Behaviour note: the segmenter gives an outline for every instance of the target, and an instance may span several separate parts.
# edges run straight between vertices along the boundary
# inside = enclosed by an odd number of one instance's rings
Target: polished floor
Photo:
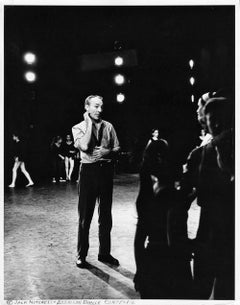
[[[135,269],[133,244],[136,222],[135,202],[138,190],[138,175],[128,174],[116,175],[114,182],[113,218],[112,241],[112,255],[118,258],[121,266],[113,268],[97,261],[98,248],[97,208],[95,212],[90,231],[90,246],[88,258],[91,267],[87,269],[80,269],[75,266],[76,250],[76,241],[78,220],[77,209],[77,184],[63,182],[58,185],[54,184],[37,185],[30,188],[21,187],[6,190],[5,195],[4,222],[4,299],[31,300],[38,299],[139,299],[139,294],[134,290],[133,281]],[[199,210],[193,203],[190,213],[189,223],[190,237],[194,237],[198,220]]]

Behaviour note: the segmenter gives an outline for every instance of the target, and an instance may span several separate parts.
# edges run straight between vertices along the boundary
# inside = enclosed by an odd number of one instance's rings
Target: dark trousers
[[[225,199],[225,207],[221,201],[211,202],[215,204],[212,209],[203,207],[201,209],[201,215],[197,237],[195,242],[194,261],[194,279],[195,299],[209,299],[214,285],[214,299],[219,300],[230,300],[234,299],[234,289],[235,251],[235,227],[234,216],[235,214],[233,210],[234,205],[234,201],[232,197],[233,192],[229,193],[229,200]]]
[[[190,299],[192,296],[192,287],[193,283],[192,278],[190,265],[190,261],[188,260],[174,257],[168,247],[162,248],[157,249],[151,248],[151,244],[150,247],[145,249],[145,256],[141,266],[144,270],[139,284],[139,290],[141,299]]]
[[[111,241],[110,240],[110,234],[112,226],[112,216],[111,211],[112,203],[113,181],[113,163],[104,161],[90,164],[81,164],[79,175],[79,202],[78,207],[79,217],[78,240],[77,249],[78,255],[82,258],[86,258],[89,246],[89,230],[95,207],[96,201],[98,201],[99,227],[99,255],[106,255],[110,254]]]
[[[63,161],[58,157],[52,159],[52,177],[56,179],[57,183],[59,181],[61,176],[63,173]]]
[[[234,258],[227,257],[219,259],[216,257],[212,258],[211,256],[207,257],[199,253],[196,252],[194,262],[194,275],[195,299],[209,299],[212,291],[214,282],[215,282],[214,289],[214,299],[223,300],[230,300],[234,299]]]

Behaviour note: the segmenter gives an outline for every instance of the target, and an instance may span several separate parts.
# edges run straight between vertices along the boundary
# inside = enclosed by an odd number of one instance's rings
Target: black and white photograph
[[[14,300],[60,300],[64,301],[81,300],[94,304],[94,300],[104,300],[101,304],[136,304],[142,300],[159,304],[175,304],[168,301],[192,301],[237,300],[237,264],[236,169],[236,79],[237,31],[239,3],[233,1],[185,4],[167,2],[134,4],[130,2],[94,4],[90,2],[78,3],[65,2],[40,4],[9,1],[1,5],[3,41],[2,51],[3,173],[2,233],[3,239],[3,302],[14,304]]]

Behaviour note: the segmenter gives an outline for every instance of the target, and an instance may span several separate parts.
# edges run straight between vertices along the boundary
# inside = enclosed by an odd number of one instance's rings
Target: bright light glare
[[[191,69],[192,69],[194,65],[194,61],[192,59],[189,61],[189,65]]]
[[[191,95],[191,101],[194,102],[194,95]]]
[[[191,77],[190,80],[190,84],[193,86],[195,82],[195,81],[194,77]]]
[[[36,74],[33,72],[30,71],[26,72],[24,76],[25,76],[25,79],[29,82],[34,82],[36,79]]]
[[[122,102],[125,100],[125,95],[121,93],[117,94],[117,102],[121,103]]]
[[[115,65],[120,66],[123,64],[123,58],[119,56],[115,58]]]
[[[34,54],[30,52],[26,53],[25,52],[24,59],[27,64],[32,64],[36,62],[36,58],[35,54]]]
[[[116,84],[121,85],[125,82],[125,79],[123,75],[119,74],[117,75],[116,75],[114,79]]]

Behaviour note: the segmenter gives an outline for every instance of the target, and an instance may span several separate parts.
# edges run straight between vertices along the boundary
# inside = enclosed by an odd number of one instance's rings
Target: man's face
[[[203,124],[204,120],[204,110],[203,112],[204,107],[201,101],[198,102],[198,107],[196,113],[197,111],[197,118],[200,123]]]
[[[225,125],[224,118],[224,116],[219,113],[213,111],[208,113],[207,112],[206,117],[205,115],[207,127],[209,131],[212,136],[216,136],[220,134],[224,129]]]
[[[89,104],[85,106],[86,111],[88,112],[91,118],[97,121],[99,121],[101,118],[101,114],[103,110],[103,104],[102,100],[96,97],[95,97],[91,99],[90,98]]]

